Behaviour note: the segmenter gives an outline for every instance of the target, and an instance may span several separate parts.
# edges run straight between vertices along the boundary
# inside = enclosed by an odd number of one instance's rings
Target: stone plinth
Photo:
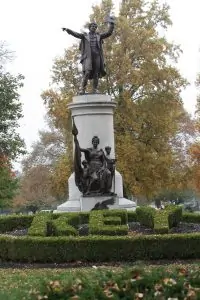
[[[114,128],[113,123],[113,118],[114,110],[116,106],[116,102],[111,100],[110,95],[100,94],[86,94],[73,97],[73,102],[68,105],[78,131],[78,135],[77,137],[81,148],[88,148],[92,147],[92,140],[93,136],[98,136],[100,140],[99,148],[103,149],[107,146],[111,146],[111,152],[110,157],[115,158]],[[74,173],[72,173],[68,180],[69,194],[69,200],[58,207],[56,212],[69,211],[87,211],[92,209],[97,202],[104,201],[102,197],[88,198],[82,196],[75,184]],[[127,209],[135,206],[135,203],[123,198],[123,186],[122,177],[120,173],[116,170],[112,186],[112,190],[117,196],[117,200],[113,208],[123,208]],[[82,154],[82,160],[86,159],[85,158],[84,154]]]

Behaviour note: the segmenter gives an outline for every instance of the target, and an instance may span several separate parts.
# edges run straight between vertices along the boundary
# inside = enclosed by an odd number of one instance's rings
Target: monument
[[[69,200],[58,206],[56,212],[73,211],[88,211],[98,209],[121,208],[128,209],[135,209],[136,203],[123,197],[123,187],[122,176],[116,169],[113,117],[116,102],[112,100],[109,95],[98,93],[98,83],[100,78],[106,75],[102,43],[104,39],[112,35],[115,25],[113,17],[108,17],[107,21],[109,25],[108,31],[103,33],[96,33],[97,25],[95,22],[89,23],[89,33],[79,33],[66,28],[62,28],[63,30],[77,38],[81,39],[80,47],[81,53],[81,60],[83,76],[79,95],[74,96],[72,102],[67,106],[71,110],[72,120],[72,134],[74,138],[73,148],[74,154],[74,172],[70,177],[68,181],[69,193]],[[93,80],[93,88],[92,93],[86,93],[86,89],[88,80]]]

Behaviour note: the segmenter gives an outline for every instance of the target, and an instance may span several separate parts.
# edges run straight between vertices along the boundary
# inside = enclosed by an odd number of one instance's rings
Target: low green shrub
[[[158,234],[161,234],[168,233],[171,228],[176,226],[180,223],[182,215],[182,207],[177,206],[173,205],[171,205],[166,208],[167,209],[161,210],[157,210],[154,216],[154,232]]]
[[[128,218],[127,211],[125,210],[120,210],[114,209],[116,210],[102,210],[104,218],[105,217],[120,217],[121,221],[122,226],[123,225],[126,225],[128,222]]]
[[[116,217],[112,216],[114,217],[105,217],[104,220],[104,224],[107,225],[121,225],[121,218],[120,217]]]
[[[80,220],[80,224],[88,224],[89,222],[89,218],[90,212],[80,212],[79,214]]]
[[[81,223],[80,217],[80,213],[78,212],[68,212],[64,213],[60,213],[52,214],[52,217],[51,217],[53,220],[60,219],[60,217],[65,218],[67,221],[68,219],[68,224],[72,226],[77,228]]]
[[[59,218],[61,215],[67,217],[69,220],[70,218],[70,225],[71,225],[77,228],[79,225],[84,224],[88,224],[89,222],[89,218],[90,212],[66,212],[64,213],[56,213],[52,215],[52,218],[55,219]]]
[[[137,215],[136,211],[127,211],[128,223],[135,222],[139,221],[137,219]]]
[[[154,227],[154,218],[156,211],[154,208],[147,206],[141,206],[136,208],[137,219],[140,224],[148,227],[153,229]]]
[[[109,217],[110,214],[106,211],[100,210],[98,211],[93,211],[90,213],[89,224],[89,234],[92,235],[127,235],[128,233],[128,226],[126,225],[105,225],[104,220]],[[122,218],[121,221],[122,223]]]
[[[67,236],[74,235],[72,236],[78,235],[78,232],[73,226],[69,225],[71,219],[72,221],[74,217],[73,216],[70,218],[69,219],[65,216],[62,216],[62,215],[56,219],[48,221],[47,228],[48,228],[47,233],[48,235],[59,236]]]
[[[157,234],[164,234],[169,232],[168,217],[168,211],[166,210],[157,210],[154,216],[154,232]]]
[[[190,213],[184,212],[182,215],[181,221],[187,223],[200,223],[200,212],[199,214],[197,213]]]
[[[171,205],[166,208],[166,211],[168,211],[168,224],[169,228],[176,227],[180,222],[182,218],[182,207],[180,206]]]
[[[28,235],[33,236],[42,236],[44,237],[48,235],[48,221],[51,220],[52,216],[52,214],[48,213],[39,213],[34,216],[36,217],[34,217],[30,227],[28,230]]]
[[[178,234],[156,235],[118,236],[97,236],[75,237],[22,237],[0,236],[0,260],[3,262],[9,261],[16,262],[23,262],[60,263],[76,261],[89,262],[106,262],[146,260],[168,259],[172,260],[183,259],[199,259],[200,255],[200,233],[194,234]]]
[[[25,229],[29,228],[33,220],[34,216],[32,215],[9,215],[7,216],[0,216],[0,233],[3,233],[11,231],[18,229]]]

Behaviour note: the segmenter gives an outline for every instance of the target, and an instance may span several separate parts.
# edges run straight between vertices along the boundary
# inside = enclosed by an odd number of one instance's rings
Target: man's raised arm
[[[62,28],[62,30],[67,32],[69,34],[77,38],[82,39],[83,38],[83,34],[79,33],[76,32],[71,30],[71,29],[66,28]]]
[[[106,21],[108,24],[109,22],[109,28],[107,32],[100,34],[100,38],[103,39],[104,39],[112,35],[114,28],[115,23],[114,18],[115,17],[109,16],[108,17]]]

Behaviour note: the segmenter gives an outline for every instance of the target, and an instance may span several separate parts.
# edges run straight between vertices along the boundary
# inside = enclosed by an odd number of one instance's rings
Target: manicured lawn
[[[179,299],[200,299],[200,263],[195,263],[189,264],[175,264],[159,266],[160,265],[150,265],[142,264],[132,266],[108,267],[94,267],[74,269],[0,269],[0,299],[4,300],[41,299],[85,299],[89,300],[98,299],[166,299],[170,298]]]

